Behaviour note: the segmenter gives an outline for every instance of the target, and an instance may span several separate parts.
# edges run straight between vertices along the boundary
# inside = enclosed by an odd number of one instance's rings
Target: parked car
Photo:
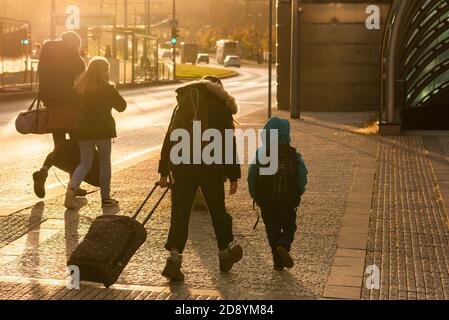
[[[170,50],[165,50],[162,55],[162,58],[164,59],[168,58],[166,59],[172,59],[173,55],[172,56],[172,51]]]
[[[241,61],[239,56],[227,56],[224,62],[224,65],[226,68],[231,67],[235,67],[240,68],[241,66]]]
[[[199,53],[197,57],[197,63],[205,63],[209,64],[210,62],[209,54],[205,53]]]

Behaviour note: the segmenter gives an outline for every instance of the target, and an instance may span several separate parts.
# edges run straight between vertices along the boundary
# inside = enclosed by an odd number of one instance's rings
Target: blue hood
[[[279,138],[279,144],[290,144],[291,140],[290,134],[291,128],[290,123],[288,120],[279,118],[277,117],[272,117],[266,124],[264,128],[267,132],[269,135],[269,130],[278,130]],[[266,144],[266,137],[263,137],[263,142],[265,146]]]

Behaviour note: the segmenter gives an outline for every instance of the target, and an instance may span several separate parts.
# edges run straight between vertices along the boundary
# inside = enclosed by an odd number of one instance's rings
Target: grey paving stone
[[[359,300],[361,297],[361,289],[362,288],[358,287],[338,286],[328,285],[325,289],[323,296],[325,298],[340,299]]]
[[[252,211],[252,202],[248,195],[246,183],[242,180],[238,194],[227,199],[228,210],[233,215],[236,238],[245,249],[245,259],[227,276],[219,274],[215,239],[208,215],[193,213],[190,236],[185,254],[183,269],[187,276],[186,285],[193,289],[219,290],[225,293],[235,291],[236,296],[247,292],[262,295],[273,292],[285,295],[319,297],[322,293],[336,252],[338,236],[343,224],[343,214],[347,204],[347,198],[353,183],[354,169],[360,154],[366,153],[367,141],[377,141],[377,137],[354,133],[365,120],[366,114],[316,114],[310,113],[300,122],[292,121],[292,143],[300,149],[310,171],[310,183],[298,214],[298,233],[291,252],[297,263],[293,270],[281,274],[273,271],[271,255],[263,226],[253,231],[256,213]],[[19,258],[8,261],[0,268],[0,276],[12,276],[63,280],[66,275],[66,260],[84,236],[93,220],[102,213],[97,195],[89,195],[80,209],[66,212],[62,209],[62,198],[47,201],[44,208],[30,208],[19,213],[24,217],[11,222],[20,226],[29,222],[31,217],[41,217],[41,221],[52,221],[45,227],[59,232],[37,246],[36,250],[29,250]],[[118,283],[148,286],[167,286],[167,281],[160,275],[167,256],[164,247],[169,225],[170,201],[164,201],[148,226],[149,240],[129,263]],[[114,175],[113,188],[121,204],[120,214],[131,215],[148,192],[150,183],[157,180],[157,156]],[[262,113],[239,119],[242,129],[256,126],[261,128],[265,119]],[[82,298],[101,299],[106,297],[105,291],[94,289]],[[53,299],[63,298],[69,292],[62,290],[54,295]],[[247,176],[247,165],[242,167],[243,176]],[[287,113],[280,112],[276,115],[288,117]],[[358,125],[347,125],[347,120]],[[5,243],[14,241],[14,236]]]
[[[221,292],[220,298],[210,294],[188,294],[184,286],[168,292],[128,289],[84,289],[77,295],[62,287],[40,285],[33,287],[21,284],[11,285],[1,281],[1,277],[23,277],[63,280],[66,274],[65,265],[68,256],[82,239],[91,223],[101,212],[97,196],[89,196],[86,203],[78,210],[67,212],[61,211],[62,199],[49,200],[44,207],[37,206],[0,220],[0,248],[9,245],[32,230],[38,230],[29,236],[38,235],[40,223],[51,220],[57,224],[50,229],[59,231],[32,250],[27,250],[16,258],[3,260],[0,270],[0,300],[15,297],[49,299],[77,298],[84,299],[147,299],[248,298],[251,291],[251,297],[263,297],[273,293],[275,297],[304,297],[317,298],[326,294],[335,298],[390,299],[449,299],[449,263],[448,242],[449,237],[448,214],[442,194],[447,188],[445,177],[448,173],[449,153],[449,139],[438,138],[445,161],[440,158],[435,166],[426,151],[426,146],[420,137],[378,137],[356,134],[344,124],[350,121],[356,123],[361,115],[343,114],[306,114],[301,122],[292,122],[293,144],[301,150],[310,171],[310,183],[298,215],[298,232],[292,252],[297,264],[291,272],[277,273],[272,270],[271,256],[263,226],[253,231],[255,217],[244,181],[237,195],[227,199],[228,210],[234,217],[236,238],[245,248],[245,260],[226,277],[218,272],[217,251],[208,214],[194,213],[191,222],[191,233],[184,259],[184,271],[187,277],[185,286],[194,290],[207,290]],[[167,287],[167,280],[160,276],[167,254],[163,249],[168,230],[170,202],[165,201],[148,226],[150,239],[134,257],[120,279],[118,284]],[[157,157],[115,174],[112,185],[121,204],[121,214],[131,215],[148,192],[149,181],[157,180]],[[381,141],[371,208],[362,205],[369,197],[362,193],[347,197],[370,179],[353,184],[359,157],[366,153],[367,145]],[[369,290],[361,286],[365,278],[355,277],[349,279],[350,287],[344,273],[339,273],[331,268],[334,262],[343,267],[356,263],[363,266],[364,250],[367,250],[364,267],[376,264],[381,270],[381,290]],[[264,123],[262,115],[252,116],[241,120],[242,128]],[[348,248],[338,248],[338,238],[342,230],[351,234],[342,240]],[[346,282],[346,286],[325,286],[330,274],[338,284]],[[243,176],[247,175],[247,166],[242,166]],[[351,214],[344,218],[345,209]],[[366,169],[366,176],[374,172]],[[133,192],[129,192],[129,185],[133,185]],[[276,115],[289,116],[281,112]],[[442,176],[439,180],[434,172]]]
[[[444,232],[444,225],[448,215],[435,187],[439,185],[432,170],[432,161],[425,151],[426,147],[421,137],[383,137],[374,195],[370,226],[367,265],[373,263],[378,264],[381,269],[382,277],[380,295],[364,291],[363,296],[370,299],[431,299],[448,298],[444,294],[446,285],[443,280],[449,275],[449,260],[443,248],[448,248],[448,238]],[[443,167],[449,167],[449,161]]]

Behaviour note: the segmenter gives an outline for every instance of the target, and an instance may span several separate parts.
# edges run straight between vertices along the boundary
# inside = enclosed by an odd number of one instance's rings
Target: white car
[[[197,63],[203,63],[201,62],[209,64],[210,62],[209,54],[205,53],[199,53],[197,57]]]
[[[225,60],[224,61],[224,65],[226,68],[231,67],[235,67],[240,68],[241,66],[241,61],[239,56],[227,56]]]

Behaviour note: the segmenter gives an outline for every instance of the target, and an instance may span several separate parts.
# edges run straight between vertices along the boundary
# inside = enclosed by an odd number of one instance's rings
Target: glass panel
[[[434,89],[434,84],[432,81],[432,83],[428,85],[425,89],[420,92],[420,93],[415,99],[412,104],[413,108],[414,107],[418,106],[427,95],[431,93]]]
[[[157,79],[157,40],[144,36],[136,35],[135,50],[135,54],[136,54],[134,62],[135,82],[142,82],[149,81]]]
[[[434,11],[431,11],[429,15],[424,19],[420,25],[422,27],[428,22],[436,15],[438,11],[436,10],[432,10]]]
[[[446,51],[439,55],[436,59],[436,65],[440,65],[441,64],[445,61],[449,59],[449,49],[446,50]]]
[[[4,88],[12,86],[25,86],[29,87],[34,78],[35,80],[35,64],[31,59],[31,44],[29,36],[30,25],[28,23],[8,20],[4,19],[0,19],[0,88]]]
[[[435,80],[435,87],[441,87],[441,86],[449,81],[449,70],[438,76]]]

